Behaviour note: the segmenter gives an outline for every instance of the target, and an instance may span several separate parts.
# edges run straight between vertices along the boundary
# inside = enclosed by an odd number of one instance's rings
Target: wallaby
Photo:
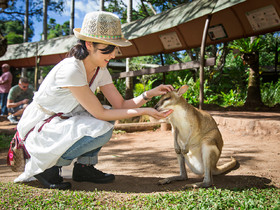
[[[193,173],[204,176],[203,182],[192,184],[187,184],[184,188],[195,187],[208,187],[213,185],[213,180],[212,175],[217,175],[228,171],[235,167],[237,160],[231,157],[231,161],[221,166],[216,166],[221,154],[223,145],[223,139],[215,121],[209,113],[198,109],[189,104],[182,96],[187,91],[188,87],[186,84],[177,90],[169,92],[161,97],[155,108],[159,111],[173,110],[173,112],[168,116],[172,126],[172,131],[174,138],[174,145],[180,168],[180,176],[169,177],[159,181],[159,184],[165,184],[179,180],[188,180],[185,164],[186,163]]]

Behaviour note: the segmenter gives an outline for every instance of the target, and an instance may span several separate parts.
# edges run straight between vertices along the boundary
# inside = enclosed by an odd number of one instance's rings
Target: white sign
[[[160,35],[160,37],[161,41],[165,49],[173,49],[177,48],[182,47],[182,45],[176,32],[171,32],[166,34]]]
[[[208,34],[211,40],[213,41],[218,40],[223,38],[227,38],[228,37],[226,32],[222,24],[218,25],[217,25],[209,27],[208,32]]]
[[[280,21],[279,16],[273,5],[268,5],[270,6],[265,7],[255,10],[251,11],[246,13],[247,18],[250,23],[253,30],[256,31],[268,28],[274,27],[280,25]]]

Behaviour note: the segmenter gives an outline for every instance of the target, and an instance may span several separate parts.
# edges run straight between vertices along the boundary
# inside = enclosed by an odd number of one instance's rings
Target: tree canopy
[[[22,43],[23,41],[25,10],[26,10],[24,1],[18,0],[14,0],[12,1],[8,1],[8,7],[5,9],[0,9],[0,29],[5,38],[8,40],[8,44]],[[28,33],[28,41],[30,41],[34,35],[34,26],[33,28],[34,22],[32,21],[41,21],[43,14],[43,2],[40,0],[33,0],[29,2],[29,10]],[[61,14],[64,9],[64,4],[65,4],[64,0],[48,0],[48,11],[53,11],[56,13]]]
[[[3,22],[8,21],[19,21],[24,22],[25,12],[25,5],[24,1],[20,0],[14,0],[12,1],[8,1],[8,8],[4,9],[0,9],[0,15],[1,19]],[[31,0],[33,1],[29,1],[29,15],[30,17],[34,17],[39,21],[42,19],[43,15],[43,4],[42,0]],[[48,11],[53,11],[57,13],[59,13],[63,12],[64,8],[65,1],[63,0],[48,0]]]

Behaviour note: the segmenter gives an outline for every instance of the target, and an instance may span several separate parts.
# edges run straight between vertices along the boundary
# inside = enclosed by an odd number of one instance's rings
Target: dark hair
[[[22,77],[19,79],[19,83],[22,83],[20,84],[25,83],[25,84],[29,83],[28,78],[24,77]]]
[[[83,40],[79,40],[77,44],[73,47],[71,49],[67,54],[66,57],[70,57],[74,56],[77,59],[82,60],[86,58],[89,54],[85,44],[85,41]],[[112,53],[115,49],[116,46],[112,45],[108,45],[108,46],[102,49],[97,49],[100,50],[102,54],[108,54]],[[94,47],[96,48],[96,46],[101,43],[98,43],[92,42]]]
[[[77,59],[82,60],[86,58],[89,54],[86,47],[85,42],[86,41],[80,40],[79,39],[78,44],[77,44],[71,48],[71,50],[67,53],[66,57],[70,57],[74,56]]]

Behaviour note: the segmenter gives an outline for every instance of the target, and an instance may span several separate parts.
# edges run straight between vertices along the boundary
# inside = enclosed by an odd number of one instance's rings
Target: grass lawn
[[[0,149],[6,149],[10,147],[10,143],[14,135],[12,135],[0,134]]]
[[[241,190],[237,189],[233,190],[210,188],[212,189],[195,189],[186,191],[153,193],[148,194],[122,193],[95,190],[91,192],[83,191],[67,191],[43,189],[36,188],[22,184],[6,183],[0,183],[0,192],[1,196],[0,203],[0,208],[11,209],[96,209],[94,208],[103,209],[280,209],[280,189],[273,188],[261,189],[247,189]]]
[[[159,192],[146,194],[140,193],[122,193],[107,191],[100,191],[96,190],[90,191],[67,191],[43,189],[29,186],[24,184],[4,183],[0,182],[0,209],[280,209],[280,189],[275,188],[257,189],[234,189],[234,190],[210,188],[211,189],[192,189],[184,191],[168,192]],[[13,135],[0,135],[0,149],[8,148]]]

